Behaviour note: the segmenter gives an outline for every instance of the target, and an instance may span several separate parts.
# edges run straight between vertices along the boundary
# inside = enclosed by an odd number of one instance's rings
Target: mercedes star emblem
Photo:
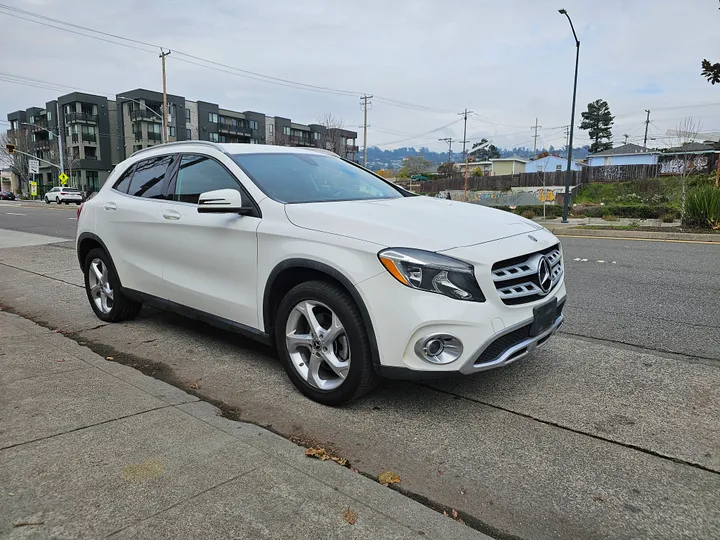
[[[547,258],[543,256],[540,260],[538,264],[538,269],[537,273],[538,279],[538,283],[541,289],[544,293],[548,293],[550,291],[552,284],[551,268]]]

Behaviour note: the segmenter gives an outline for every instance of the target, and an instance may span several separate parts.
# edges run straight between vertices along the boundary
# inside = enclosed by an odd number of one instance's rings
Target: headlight
[[[381,251],[378,255],[379,259],[385,268],[401,283],[412,288],[445,295],[452,298],[469,301],[484,302],[485,298],[475,278],[472,265],[462,261],[436,253],[416,249],[404,248],[392,248]]]

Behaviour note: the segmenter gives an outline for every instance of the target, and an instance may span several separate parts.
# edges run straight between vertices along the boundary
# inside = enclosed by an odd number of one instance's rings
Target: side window
[[[224,189],[230,189],[241,190],[238,181],[221,165],[207,156],[193,155],[183,155],[178,172],[173,200],[183,202],[197,204],[200,194],[209,191]]]
[[[172,161],[172,156],[160,156],[141,161],[136,164],[128,192],[128,194],[138,197],[157,199],[164,199],[164,181],[166,172]]]
[[[132,178],[132,173],[135,166],[131,166],[123,173],[112,188],[123,193],[127,193],[131,178]]]

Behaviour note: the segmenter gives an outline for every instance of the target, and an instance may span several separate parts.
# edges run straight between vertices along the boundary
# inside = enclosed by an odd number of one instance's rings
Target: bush
[[[619,219],[619,218],[613,215],[608,214],[602,216],[602,219],[606,221],[618,221]]]
[[[536,216],[534,211],[530,210],[524,210],[521,214],[521,216],[527,219],[532,219]]]
[[[688,194],[687,198],[683,223],[685,225],[716,229],[720,229],[720,188],[717,188],[713,185],[703,185],[694,189]]]
[[[675,215],[673,214],[665,214],[667,215],[663,215],[662,218],[661,218],[664,223],[673,223],[675,219]]]

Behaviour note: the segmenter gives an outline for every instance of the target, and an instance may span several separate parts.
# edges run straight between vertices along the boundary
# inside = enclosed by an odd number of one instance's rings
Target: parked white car
[[[81,191],[76,188],[70,187],[54,187],[46,193],[44,199],[46,204],[50,204],[50,202],[55,202],[58,204],[64,203],[65,204],[74,203],[80,205],[83,199],[83,195]]]
[[[171,310],[275,345],[291,381],[307,396],[325,404],[340,404],[366,393],[378,376],[409,379],[473,373],[511,363],[545,342],[562,325],[565,299],[562,252],[558,239],[536,223],[509,213],[477,205],[417,196],[350,162],[320,150],[244,144],[222,144],[194,141],[164,144],[140,151],[118,166],[98,193],[79,209],[77,251],[91,308],[103,321],[118,321],[136,316],[142,303]]]

